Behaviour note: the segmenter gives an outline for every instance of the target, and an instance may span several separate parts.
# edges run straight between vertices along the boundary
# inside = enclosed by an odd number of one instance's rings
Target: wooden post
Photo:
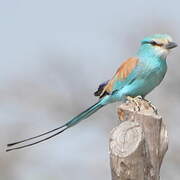
[[[152,107],[146,100],[136,99],[136,102],[131,101],[123,104],[118,107],[118,114],[120,121],[120,125],[114,128],[111,133],[110,138],[109,146],[110,154],[110,162],[111,168],[112,180],[160,180],[160,169],[163,158],[167,150],[168,146],[168,141],[167,130],[165,125],[161,117],[154,111]]]

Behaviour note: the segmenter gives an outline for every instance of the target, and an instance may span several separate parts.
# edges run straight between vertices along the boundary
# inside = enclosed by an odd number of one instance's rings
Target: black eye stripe
[[[154,46],[163,46],[163,44],[162,43],[158,43],[154,41],[144,41],[143,44],[150,44]]]
[[[153,45],[158,45],[155,41],[151,41],[150,44]]]
[[[163,46],[163,44],[162,43],[158,43],[154,41],[153,41],[149,43],[155,46]]]

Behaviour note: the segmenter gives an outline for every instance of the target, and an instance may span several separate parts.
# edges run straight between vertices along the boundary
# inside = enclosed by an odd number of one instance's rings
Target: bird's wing
[[[100,97],[100,98],[108,94],[110,94],[114,91],[121,88],[127,83],[124,82],[128,82],[126,80],[129,79],[128,81],[129,82],[130,81],[132,80],[128,78],[130,77],[130,76],[136,67],[139,61],[139,59],[134,57],[132,58],[130,58],[123,63],[118,69],[112,79],[101,84],[98,89],[95,93],[95,95]],[[119,87],[115,87],[117,82],[120,82]]]
[[[100,84],[97,91],[95,92],[94,93],[95,96],[100,96],[105,86],[108,84],[109,80],[107,81],[106,81]],[[104,93],[103,96],[104,96],[108,93]]]

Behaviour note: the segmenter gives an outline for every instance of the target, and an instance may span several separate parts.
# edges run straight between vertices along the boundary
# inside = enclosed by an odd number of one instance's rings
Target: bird
[[[19,141],[12,143],[7,144],[6,152],[19,149],[34,145],[40,143],[60,134],[64,131],[74,126],[83,120],[86,119],[93,114],[106,105],[119,101],[122,102],[127,100],[127,96],[133,98],[139,96],[144,99],[146,95],[150,93],[153,89],[159,85],[163,79],[167,71],[167,64],[166,59],[169,53],[173,48],[177,47],[177,45],[168,34],[156,34],[146,37],[141,41],[140,46],[137,52],[133,57],[129,58],[121,64],[112,78],[100,84],[97,91],[93,94],[99,98],[95,104],[68,121],[63,125],[47,132],[45,132],[36,136]],[[41,137],[41,139],[35,142],[19,146],[16,145]],[[54,133],[45,138],[42,136]]]

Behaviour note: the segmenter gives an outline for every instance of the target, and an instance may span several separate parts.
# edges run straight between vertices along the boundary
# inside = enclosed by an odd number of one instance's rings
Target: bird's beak
[[[170,49],[174,48],[178,46],[175,42],[169,42],[165,47],[167,48],[165,49]]]

